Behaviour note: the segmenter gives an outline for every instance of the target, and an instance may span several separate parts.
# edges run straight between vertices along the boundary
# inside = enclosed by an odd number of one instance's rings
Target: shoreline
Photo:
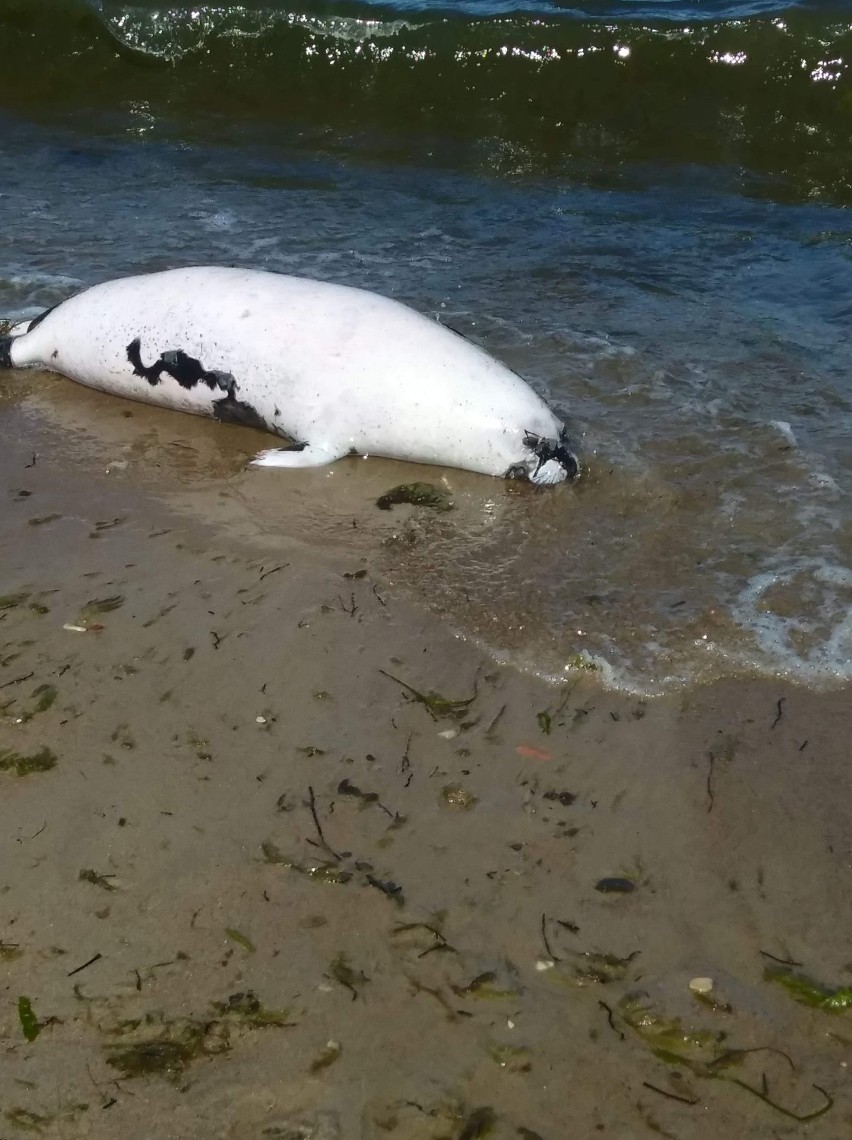
[[[851,810],[845,794],[850,716],[845,692],[817,694],[782,681],[727,681],[646,701],[602,690],[590,676],[560,690],[498,664],[371,573],[361,554],[246,533],[173,513],[147,488],[30,461],[21,440],[6,445],[1,539],[7,552],[4,606],[0,746],[26,758],[50,751],[56,766],[19,776],[10,760],[3,781],[2,1033],[6,1058],[0,1092],[8,1130],[33,1127],[46,1136],[357,1138],[644,1136],[651,1130],[689,1140],[733,1135],[837,1137],[851,1114],[844,1018],[800,1004],[763,972],[782,958],[825,986],[848,986]],[[803,1117],[833,1098],[827,1114],[801,1126],[758,1097],[764,1081],[772,1102]],[[28,1042],[17,1002],[28,997],[38,1033]],[[695,999],[691,979],[712,978],[711,1003]],[[451,704],[423,703],[433,687]]]

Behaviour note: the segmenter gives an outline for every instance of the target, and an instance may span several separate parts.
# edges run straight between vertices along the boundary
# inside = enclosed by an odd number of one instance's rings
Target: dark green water
[[[852,36],[852,14],[839,6],[710,3],[589,5],[583,10],[555,5],[489,2],[376,4],[272,3],[176,5],[5,0],[0,5],[6,105],[24,114],[85,121],[94,109],[117,126],[143,104],[157,117],[171,120],[177,133],[203,139],[247,131],[275,137],[308,133],[327,145],[357,144],[365,150],[416,160],[425,150],[454,165],[501,174],[566,172],[588,179],[617,177],[625,164],[652,162],[718,164],[737,167],[750,192],[846,203],[852,190],[849,140],[852,105],[846,74]]]
[[[651,689],[732,671],[785,672],[817,685],[848,678],[852,656],[852,409],[848,341],[852,291],[852,232],[846,207],[852,193],[852,8],[819,4],[520,4],[512,2],[171,5],[0,0],[0,39],[5,71],[0,100],[0,311],[32,314],[90,282],[134,271],[188,263],[240,264],[331,279],[383,291],[461,327],[521,372],[565,413],[590,471],[578,487],[535,499],[506,495],[503,486],[462,480],[459,513],[426,531],[414,549],[382,555],[428,601],[506,658],[555,677],[585,652],[621,683]]]

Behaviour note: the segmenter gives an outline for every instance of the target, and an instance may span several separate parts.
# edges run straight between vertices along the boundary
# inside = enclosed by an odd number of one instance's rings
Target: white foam
[[[732,614],[739,624],[753,635],[763,662],[758,662],[771,670],[813,683],[852,680],[852,569],[818,558],[800,558],[791,562],[782,569],[765,571],[751,578],[732,607]],[[777,613],[760,605],[770,588],[787,585],[795,591],[798,577],[809,587],[810,598],[802,598],[802,609],[794,615]],[[805,639],[811,643],[804,648]]]
[[[80,279],[66,274],[52,274],[33,271],[12,273],[0,278],[0,288],[7,286],[17,289],[28,288],[35,286],[42,287],[51,287],[67,290],[79,288],[85,283]]]
[[[789,443],[791,447],[798,448],[798,443],[795,434],[790,423],[786,421],[778,420],[771,420],[768,425],[772,427]]]
[[[815,471],[809,474],[809,481],[816,489],[830,492],[837,495],[840,495],[840,487],[834,478],[825,472]]]

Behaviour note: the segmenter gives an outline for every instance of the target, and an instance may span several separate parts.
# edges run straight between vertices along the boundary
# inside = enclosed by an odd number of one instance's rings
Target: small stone
[[[712,978],[708,977],[695,977],[689,981],[689,988],[692,993],[706,995],[713,990],[714,983]]]
[[[600,880],[595,884],[595,889],[603,893],[632,893],[636,888],[636,884],[630,879],[618,877],[608,877]]]

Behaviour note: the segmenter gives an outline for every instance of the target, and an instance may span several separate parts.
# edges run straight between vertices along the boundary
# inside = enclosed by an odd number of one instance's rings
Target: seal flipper
[[[289,449],[270,449],[259,452],[249,463],[250,467],[308,468],[327,465],[342,457],[343,453],[322,445],[307,445]]]

